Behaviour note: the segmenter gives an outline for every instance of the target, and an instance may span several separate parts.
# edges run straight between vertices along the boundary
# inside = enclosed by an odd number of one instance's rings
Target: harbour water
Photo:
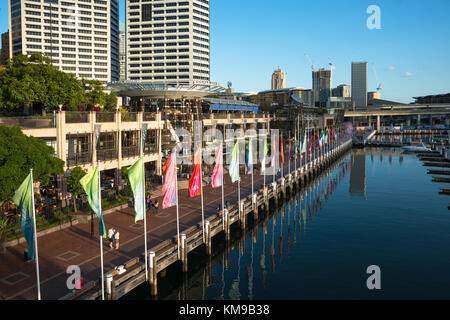
[[[183,299],[200,300],[229,299],[237,300],[260,299],[450,299],[450,293],[450,215],[447,196],[439,195],[439,188],[442,184],[431,182],[431,178],[415,154],[402,154],[400,150],[375,148],[353,150],[309,186],[291,197],[281,208],[264,218],[257,225],[251,226],[242,237],[239,229],[235,230],[232,243],[227,251],[222,240],[213,245],[214,251],[209,266],[202,252],[192,252],[189,273],[183,277],[178,265],[158,277],[158,299]],[[369,290],[366,283],[369,276],[366,271],[370,265],[378,265],[381,271],[381,290]],[[144,284],[123,298],[125,299],[150,299],[148,286]]]

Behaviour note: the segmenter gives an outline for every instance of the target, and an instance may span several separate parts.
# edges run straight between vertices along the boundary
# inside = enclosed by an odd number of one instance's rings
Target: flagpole
[[[144,243],[145,255],[144,253],[145,259],[145,269],[146,281],[148,281],[148,267],[147,236],[146,208],[145,191],[145,171],[144,152],[143,152],[145,141],[144,139],[141,151],[143,178],[143,195],[142,199],[143,203],[144,225]]]
[[[204,212],[204,206],[203,195],[203,191],[202,168],[202,148],[200,144],[200,180],[201,194],[201,198],[202,216],[202,221],[203,237],[203,241],[205,244],[205,231]],[[195,167],[195,162],[194,165]]]
[[[33,169],[30,169],[31,179],[31,185],[32,191],[31,189],[32,201],[33,216],[34,230],[34,240],[35,252],[36,264],[37,282],[38,296],[38,300],[41,300],[40,280],[39,271],[39,260],[38,255],[37,234],[36,222],[35,211],[35,203],[34,196],[33,175]]]
[[[225,215],[224,210],[225,210],[224,205],[224,176],[223,159],[223,144],[220,145],[220,146],[222,149],[222,158],[220,159],[221,163],[222,181],[221,185],[222,197],[222,218],[223,230],[225,230],[225,226],[224,215]],[[224,127],[225,129],[225,126]]]
[[[291,134],[289,131],[289,154],[288,165],[288,169],[289,173],[288,171],[289,177],[291,173],[290,167],[291,161],[291,145],[292,145],[291,141],[291,137],[290,134]]]
[[[104,300],[105,299],[104,294],[104,280],[103,253],[103,235],[99,232],[101,257],[101,269],[102,289],[102,300]],[[101,187],[100,181],[101,183],[100,175],[100,171],[99,160],[97,161],[98,173],[98,179],[99,197],[98,201],[99,201],[100,214],[100,218],[102,219],[102,215],[101,196]],[[99,223],[100,225],[101,221],[99,218]],[[99,230],[100,232],[100,227]]]
[[[253,203],[254,186],[254,176],[253,159],[253,149],[250,150],[252,141],[251,137],[249,143],[249,157],[250,155],[250,151],[252,151],[251,166],[252,166],[251,176],[252,180],[252,205]],[[253,204],[252,207],[253,209]]]
[[[174,158],[175,164],[174,162],[175,168],[175,173],[176,199],[176,206],[177,224],[177,245],[178,259],[180,259],[180,241],[179,222],[179,217],[178,198],[178,191],[177,172],[176,154],[175,152]]]

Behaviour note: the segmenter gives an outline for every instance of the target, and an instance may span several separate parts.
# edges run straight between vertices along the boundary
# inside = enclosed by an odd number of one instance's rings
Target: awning
[[[239,105],[227,104],[212,104],[210,108],[213,111],[244,111],[257,113],[258,112],[258,108],[259,107],[255,106],[256,107]]]

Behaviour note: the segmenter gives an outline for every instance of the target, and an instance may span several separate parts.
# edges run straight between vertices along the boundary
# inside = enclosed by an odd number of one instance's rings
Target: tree
[[[105,94],[105,103],[104,110],[106,111],[115,112],[118,102],[118,98],[116,94],[112,93],[110,94]]]
[[[79,182],[81,178],[85,176],[86,175],[86,171],[79,167],[75,167],[75,168],[71,170],[71,176],[67,179],[68,189],[71,194],[72,194],[74,207],[74,211],[77,212],[76,201],[77,197],[84,192],[84,190]]]
[[[6,217],[0,216],[0,254],[5,253],[6,249],[5,245],[6,237],[6,233],[8,225],[8,220]]]
[[[43,185],[49,185],[51,176],[63,174],[64,162],[54,156],[54,149],[46,145],[45,141],[37,138],[27,136],[23,134],[20,128],[15,126],[11,127],[4,126],[0,126],[0,203],[6,200],[11,199],[15,191],[27,176],[32,168],[34,181],[38,181]]]
[[[50,59],[39,54],[31,54],[30,56],[18,55],[9,60],[5,70],[0,70],[0,108],[11,110],[17,109],[29,105],[38,105],[52,109],[57,109],[59,105],[66,105],[72,107],[77,106],[82,102],[83,94],[83,90],[80,83],[73,74],[67,74],[54,68],[51,63]]]
[[[106,101],[106,98],[103,85],[101,81],[97,80],[82,79],[81,82],[84,92],[84,101],[86,105],[91,107],[95,107],[99,105],[104,106]]]

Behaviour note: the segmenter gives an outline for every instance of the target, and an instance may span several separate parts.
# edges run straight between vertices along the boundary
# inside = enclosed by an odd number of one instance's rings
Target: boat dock
[[[147,253],[143,252],[141,256],[135,257],[105,273],[105,299],[116,300],[121,298],[146,281],[149,283],[152,297],[158,296],[158,273],[164,273],[166,268],[181,260],[183,274],[187,274],[189,253],[204,245],[206,256],[212,256],[212,240],[220,234],[224,234],[225,242],[230,243],[230,230],[232,225],[239,225],[242,230],[246,229],[247,221],[250,216],[257,222],[259,218],[259,212],[269,212],[269,208],[278,207],[279,201],[284,201],[290,194],[311,182],[322,172],[328,168],[352,147],[352,139],[343,139],[327,152],[309,161],[306,165],[283,176],[270,183],[272,177],[268,176],[268,183],[265,188],[257,191],[253,194],[241,199],[241,211],[238,210],[238,203],[209,217],[205,217],[205,237],[203,237],[203,230],[201,222],[180,232],[180,244],[179,248],[176,233],[172,238],[168,239],[149,249]],[[101,279],[84,284],[83,289],[67,294],[59,300],[92,300],[101,299]],[[149,265],[147,280],[144,260],[146,253],[148,257]]]

